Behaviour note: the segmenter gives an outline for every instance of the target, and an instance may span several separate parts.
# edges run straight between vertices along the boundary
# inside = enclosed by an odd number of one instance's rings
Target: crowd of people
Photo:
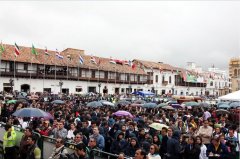
[[[159,108],[144,108],[130,105],[118,105],[115,107],[104,106],[100,107],[88,107],[86,106],[89,101],[97,100],[97,97],[83,97],[76,95],[71,95],[67,97],[63,97],[41,94],[38,101],[33,100],[28,103],[23,102],[19,102],[12,104],[7,104],[7,99],[0,102],[1,112],[1,122],[6,123],[5,128],[6,131],[3,139],[5,159],[38,159],[42,158],[41,153],[42,150],[36,144],[39,137],[35,135],[35,132],[43,136],[51,137],[55,139],[55,146],[49,159],[93,159],[100,154],[97,150],[111,153],[116,155],[118,159],[128,158],[141,159],[235,159],[239,158],[239,128],[238,121],[234,120],[231,114],[224,113],[220,114],[216,113],[216,106],[206,108],[200,107],[196,107],[170,110],[166,110]],[[53,119],[41,118],[15,117],[12,115],[15,111],[27,107],[38,108],[50,113],[54,117]],[[20,142],[20,147],[16,149],[17,128],[21,128],[25,130]],[[124,110],[129,112],[134,116],[117,116],[112,114],[118,110]],[[166,125],[160,131],[148,126],[153,123],[160,123]],[[74,153],[68,152],[64,143],[72,143],[69,148],[74,145]],[[119,97],[112,95],[105,98],[111,102],[119,100]],[[62,99],[65,103],[63,104],[50,104],[56,98]]]

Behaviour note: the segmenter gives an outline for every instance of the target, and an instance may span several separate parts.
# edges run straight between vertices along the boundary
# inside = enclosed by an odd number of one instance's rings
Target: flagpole
[[[15,55],[14,62],[14,83],[15,83],[16,83],[15,76],[16,69],[15,71],[16,67],[16,57]],[[15,90],[15,84],[13,86],[13,90],[14,89],[13,91],[12,89],[12,94],[13,92]]]
[[[1,76],[1,63],[2,51],[0,54],[0,78]]]
[[[43,84],[43,90],[44,92],[45,79],[46,69],[45,67],[46,63],[45,65],[46,60],[46,56],[44,52],[44,71]]]
[[[78,70],[77,77],[78,75],[78,80],[79,82],[80,71],[79,73],[80,62],[78,65]]]
[[[68,66],[69,58],[67,58],[67,81],[68,79]]]

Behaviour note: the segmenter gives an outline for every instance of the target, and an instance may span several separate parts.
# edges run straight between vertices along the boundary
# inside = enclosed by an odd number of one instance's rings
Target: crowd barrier
[[[37,144],[41,150],[42,155],[42,159],[48,159],[49,157],[52,153],[55,146],[56,139],[46,136],[42,136],[39,134],[34,132],[34,134],[38,136],[39,137],[38,140]],[[97,152],[96,153],[95,159],[117,159],[118,157],[118,155],[95,149],[93,151]],[[5,127],[5,123],[0,123],[0,159],[3,159],[3,137],[5,132],[4,125]],[[17,138],[16,144],[19,148],[21,139],[24,133],[24,129],[18,127],[14,127],[15,131],[16,131],[17,137]],[[66,150],[67,148],[68,153],[73,153],[75,148],[75,145],[71,143],[67,142],[65,144]],[[124,157],[127,159],[129,159],[129,157]]]

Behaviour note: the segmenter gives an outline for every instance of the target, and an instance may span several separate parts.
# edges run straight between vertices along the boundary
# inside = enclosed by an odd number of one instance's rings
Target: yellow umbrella
[[[153,123],[148,126],[156,130],[160,130],[161,131],[163,127],[169,128],[168,127],[168,126],[164,124],[158,123]]]

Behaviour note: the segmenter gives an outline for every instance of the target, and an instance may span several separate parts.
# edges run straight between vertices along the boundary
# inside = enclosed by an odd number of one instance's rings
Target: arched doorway
[[[26,93],[30,92],[30,85],[26,84],[22,84],[24,85],[21,85],[21,92],[26,92]]]

